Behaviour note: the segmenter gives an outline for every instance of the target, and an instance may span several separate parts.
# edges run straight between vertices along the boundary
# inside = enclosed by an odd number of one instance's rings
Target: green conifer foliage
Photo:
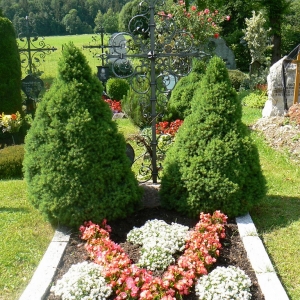
[[[237,98],[237,94],[231,85],[226,67],[221,58],[213,57],[208,65],[206,74],[201,82],[200,88],[196,93],[192,102],[192,113],[187,117],[177,133],[173,147],[167,152],[164,164],[164,173],[162,179],[160,192],[163,206],[174,209],[192,216],[196,216],[201,212],[212,212],[219,209],[231,217],[237,216],[245,213],[262,199],[266,192],[266,184],[260,167],[258,151],[252,142],[246,128],[241,121],[242,111],[241,105]]]
[[[20,57],[16,41],[16,37],[14,29],[12,23],[9,19],[0,16],[0,83],[0,115],[3,111],[6,114],[16,113],[17,111],[22,112],[21,82],[21,68]]]
[[[177,119],[184,120],[191,112],[191,103],[195,92],[199,87],[201,79],[205,71],[206,66],[204,61],[194,59],[193,64],[193,68],[191,73],[185,77],[181,78],[174,88],[171,94],[170,100],[168,102],[168,113],[165,118],[169,121],[174,121]]]
[[[93,75],[82,52],[71,43],[64,46],[63,55],[59,63],[59,76],[38,105],[35,118],[25,140],[25,156],[23,166],[28,189],[29,198],[34,205],[47,216],[51,222],[72,226],[78,226],[85,221],[101,222],[105,217],[109,220],[125,217],[134,211],[140,202],[141,191],[130,167],[130,162],[126,154],[126,145],[124,137],[118,132],[109,107],[101,98],[103,89],[99,80]]]

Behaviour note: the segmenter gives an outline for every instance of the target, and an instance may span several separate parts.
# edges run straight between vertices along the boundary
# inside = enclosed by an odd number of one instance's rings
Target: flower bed
[[[82,233],[82,239],[86,240],[86,248],[94,262],[104,268],[103,275],[116,294],[116,299],[181,299],[182,295],[188,295],[191,288],[200,276],[208,274],[208,271],[218,256],[221,247],[220,238],[225,237],[225,231],[224,227],[227,217],[220,212],[216,211],[213,215],[201,213],[200,220],[196,225],[194,230],[190,231],[189,236],[185,244],[185,249],[182,255],[177,259],[176,264],[170,265],[160,278],[153,276],[151,271],[133,264],[122,248],[111,240],[109,236],[110,228],[105,221],[100,226],[89,222],[85,223],[80,229]]]

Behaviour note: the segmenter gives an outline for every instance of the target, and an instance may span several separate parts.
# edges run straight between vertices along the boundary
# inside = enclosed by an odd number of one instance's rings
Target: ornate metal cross
[[[128,26],[129,32],[124,32],[117,34],[111,39],[111,43],[114,49],[114,54],[107,54],[108,59],[115,59],[112,68],[116,76],[125,78],[131,77],[131,82],[140,83],[141,90],[136,90],[136,85],[132,87],[144,98],[145,106],[150,106],[151,113],[149,117],[151,124],[152,139],[151,142],[151,172],[153,183],[157,183],[159,167],[157,165],[157,141],[156,132],[157,106],[166,105],[170,88],[170,82],[175,81],[179,78],[187,75],[191,71],[192,61],[192,57],[199,57],[206,56],[205,52],[201,52],[194,47],[193,38],[188,32],[178,29],[171,15],[167,15],[163,12],[164,0],[145,0],[140,2],[140,14],[133,17],[130,21]],[[120,65],[124,68],[131,70],[130,74],[125,76],[118,73],[120,69]],[[122,42],[117,42],[118,35],[123,35],[126,39]],[[160,8],[162,11],[158,14],[155,8]],[[131,64],[132,59],[134,67],[130,68]],[[150,102],[148,97],[150,91]],[[158,87],[158,82],[162,83]],[[156,94],[160,94],[159,99]]]

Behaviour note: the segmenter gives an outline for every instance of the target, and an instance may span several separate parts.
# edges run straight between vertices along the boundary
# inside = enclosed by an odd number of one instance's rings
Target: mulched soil
[[[192,229],[199,220],[185,217],[177,212],[164,209],[159,206],[157,191],[157,186],[144,186],[145,192],[143,199],[145,206],[129,218],[107,223],[112,227],[111,239],[122,246],[134,263],[139,259],[139,251],[138,247],[126,242],[126,234],[134,227],[140,227],[144,225],[146,221],[154,219],[163,220],[169,224],[173,222],[188,226]],[[220,251],[220,255],[213,267],[222,266],[235,266],[240,268],[245,271],[252,281],[251,294],[252,292],[252,300],[263,300],[264,298],[261,292],[255,273],[252,269],[250,262],[248,261],[247,254],[242,243],[235,220],[228,220],[226,227],[226,238],[222,240],[223,249]],[[75,264],[89,259],[88,255],[84,248],[84,242],[79,237],[79,232],[71,233],[70,241],[68,244],[65,253],[59,266],[53,284],[66,273],[72,264]],[[196,300],[197,298],[193,290],[189,295],[182,298],[185,300]],[[48,293],[46,300],[58,300],[61,298]]]

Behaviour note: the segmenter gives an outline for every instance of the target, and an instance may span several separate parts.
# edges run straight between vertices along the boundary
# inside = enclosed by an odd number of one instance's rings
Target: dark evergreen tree
[[[0,16],[0,37],[1,35],[0,44],[0,115],[3,111],[6,114],[16,113],[16,111],[22,112],[21,82],[21,68],[20,57],[17,45],[15,32],[12,23],[9,19]]]
[[[166,155],[160,193],[163,206],[174,209],[186,214],[195,216],[202,212],[211,212],[215,210],[220,210],[232,217],[244,214],[264,197],[266,190],[265,180],[262,173],[257,149],[251,140],[246,127],[241,121],[242,109],[236,93],[231,84],[226,67],[221,58],[213,57],[208,65],[206,74],[203,78],[200,89],[196,92],[192,104],[192,113],[185,120],[178,132],[173,146]]]
[[[140,203],[141,191],[130,167],[130,162],[126,154],[126,145],[124,137],[118,132],[116,123],[112,121],[112,114],[110,108],[101,98],[103,89],[99,80],[94,76],[84,56],[80,50],[71,43],[64,46],[62,57],[59,63],[59,76],[37,107],[36,116],[26,137],[25,145],[24,172],[30,201],[54,223],[63,224],[76,227],[85,221],[101,222],[103,218],[112,219],[126,217],[136,209]]]

